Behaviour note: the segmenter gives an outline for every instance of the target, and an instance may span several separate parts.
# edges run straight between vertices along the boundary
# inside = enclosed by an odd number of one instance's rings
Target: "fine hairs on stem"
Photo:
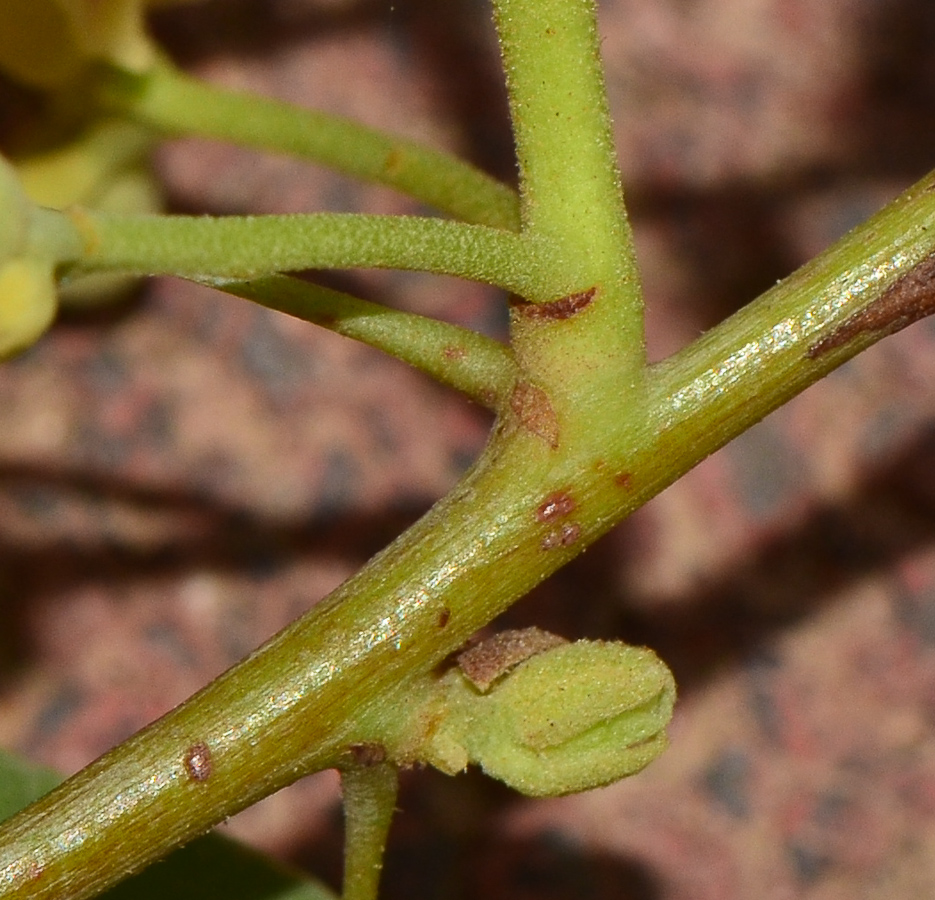
[[[463,653],[476,632],[702,459],[865,347],[935,309],[931,286],[935,244],[935,176],[929,175],[825,252],[672,357],[650,366],[645,352],[643,293],[614,150],[594,0],[492,0],[519,165],[517,193],[450,155],[334,116],[204,84],[166,64],[145,31],[139,2],[17,0],[0,8],[0,69],[48,101],[50,134],[65,133],[64,146],[27,152],[0,167],[0,352],[9,356],[42,339],[67,288],[85,279],[165,274],[205,284],[380,348],[494,411],[497,418],[484,452],[447,496],[319,604],[177,707],[0,825],[0,900],[92,897],[205,833],[210,827],[306,774],[334,767],[341,772],[346,811],[345,900],[373,900],[395,803],[398,769],[429,764],[451,775],[472,764],[530,796],[555,796],[605,785],[641,770],[664,750],[676,692],[672,674],[652,650],[612,641],[568,641],[537,629],[503,633]],[[298,157],[407,194],[434,210],[415,217],[348,213],[219,217],[156,213],[145,153],[160,136],[202,136]],[[509,292],[509,343],[293,277],[299,269],[389,268],[477,280]],[[35,181],[48,192],[40,202],[29,190]]]

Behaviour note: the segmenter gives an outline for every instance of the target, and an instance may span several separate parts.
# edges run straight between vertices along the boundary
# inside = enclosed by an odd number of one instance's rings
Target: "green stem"
[[[523,285],[542,310],[515,306],[513,333],[520,372],[484,456],[452,493],[325,601],[189,700],[0,827],[0,899],[86,898],[219,821],[312,770],[353,764],[355,744],[390,742],[411,705],[412,687],[474,632],[709,453],[860,348],[935,308],[929,288],[935,267],[935,178],[930,177],[863,229],[680,355],[643,373],[637,284],[628,263],[614,271],[605,247],[590,257],[573,232],[591,208],[600,219],[619,199],[589,197],[587,166],[597,183],[612,184],[603,152],[589,162],[568,158],[586,200],[544,212],[552,162],[537,159],[539,144],[572,152],[595,128],[570,114],[596,100],[567,67],[539,69],[523,55],[539,40],[544,60],[557,50],[556,36],[592,46],[594,26],[582,27],[594,8],[584,0],[502,0],[497,4],[515,116],[524,158],[525,237],[475,227],[402,224],[389,240],[392,227],[334,217],[299,218],[288,240],[321,240],[340,265],[415,264],[417,255],[456,261],[472,277],[495,270],[494,283]],[[172,224],[88,216],[91,261],[149,271],[152,259],[184,260],[183,272],[227,276],[225,240],[238,240],[232,251],[248,272],[310,265],[286,252],[281,223],[268,230],[245,221]],[[548,73],[558,85],[545,93],[585,91],[584,99],[552,97],[553,117],[537,101]],[[374,241],[393,260],[380,262],[360,239]],[[510,248],[522,273],[503,278]],[[614,221],[623,259],[630,247]],[[493,265],[471,254],[501,255]],[[329,241],[352,242],[340,254]],[[134,256],[133,241],[151,242]]]
[[[396,769],[391,763],[379,762],[348,766],[341,773],[346,825],[345,830],[345,855],[342,900],[376,900],[385,846],[395,806],[398,789],[398,779]],[[368,753],[369,747],[362,744],[357,752]]]
[[[637,265],[623,201],[605,89],[593,0],[495,0],[494,6],[504,61],[519,165],[522,221],[525,232],[545,238],[556,249],[550,286],[556,293],[526,298],[541,302],[599,285],[609,296],[616,313],[613,323],[621,353],[636,367],[643,364],[643,320]]]
[[[235,92],[195,79],[163,63],[140,79],[121,71],[108,72],[101,89],[106,106],[168,136],[194,136],[231,141],[241,146],[289,154],[321,164],[354,178],[386,185],[464,221],[518,231],[519,221],[516,192],[460,159],[396,136],[389,135],[340,117],[244,93]]]
[[[119,215],[87,210],[72,210],[68,213],[84,239],[85,254],[75,261],[77,271],[119,271],[142,274],[163,274],[202,279],[249,279],[272,273],[317,268],[394,268],[451,275],[496,285],[521,294],[542,290],[540,257],[546,257],[548,248],[508,231],[432,218],[349,214],[270,215],[257,217],[153,216]]]
[[[797,391],[905,320],[868,319],[881,327],[854,330],[861,317],[900,295],[935,256],[935,174],[804,270],[716,329],[710,337],[651,371],[647,394],[592,441],[550,447],[529,421],[507,411],[482,459],[456,490],[323,603],[194,697],[0,827],[0,899],[85,898],[303,774],[323,766],[348,764],[350,744],[381,739],[379,723],[391,735],[410,705],[410,687],[483,624],[718,447],[788,398],[792,369]],[[561,492],[565,513],[557,521],[543,512],[547,499]],[[931,296],[913,307],[913,316],[931,310]],[[823,342],[841,340],[821,353]]]
[[[499,342],[467,329],[426,317],[402,312],[317,285],[285,276],[269,276],[251,281],[229,282],[210,281],[211,286],[321,326],[384,351],[414,366],[442,383],[464,393],[477,403],[495,409],[502,406],[516,377],[516,370],[511,351]]]
[[[540,279],[547,290],[522,295],[534,304],[513,304],[511,342],[518,363],[531,384],[544,392],[554,419],[553,433],[555,442],[600,442],[611,424],[631,415],[631,407],[638,402],[645,371],[643,303],[631,234],[623,204],[601,64],[594,0],[494,0],[520,169],[520,188],[523,235],[552,247]]]
[[[661,429],[686,441],[700,439],[716,448],[876,341],[935,311],[935,175],[934,171],[829,249],[680,352],[653,367],[648,387]]]

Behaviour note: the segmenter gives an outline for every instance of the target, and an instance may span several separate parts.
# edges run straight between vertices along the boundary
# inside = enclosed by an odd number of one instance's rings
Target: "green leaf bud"
[[[423,746],[423,759],[452,774],[471,762],[478,764],[488,773],[528,796],[555,796],[599,787],[640,771],[667,746],[665,728],[671,718],[676,688],[670,671],[651,650],[617,643],[584,641],[555,647],[526,660],[499,680],[489,692],[483,694],[456,668],[442,677],[442,711],[432,721],[432,733]]]

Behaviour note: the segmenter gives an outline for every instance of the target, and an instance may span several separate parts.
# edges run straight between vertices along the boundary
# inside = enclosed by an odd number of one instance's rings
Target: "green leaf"
[[[49,791],[61,781],[60,776],[48,769],[27,763],[8,753],[0,750],[0,820],[8,818],[25,806]]]

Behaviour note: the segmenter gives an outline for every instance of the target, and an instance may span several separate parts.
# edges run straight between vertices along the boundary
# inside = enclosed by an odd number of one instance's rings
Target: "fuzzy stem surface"
[[[216,86],[189,76],[163,62],[141,77],[118,71],[108,72],[100,88],[102,100],[109,108],[167,136],[190,136],[231,141],[239,146],[287,154],[315,162],[352,177],[388,186],[464,221],[511,230],[519,229],[519,212],[516,191],[456,157],[406,139],[369,128],[346,118]]]
[[[542,290],[543,268],[540,259],[548,256],[548,246],[505,230],[426,217],[328,213],[249,216],[122,215],[74,208],[67,214],[84,240],[84,253],[74,261],[75,272],[118,271],[139,274],[246,280],[274,273],[309,269],[392,268],[450,275],[495,285],[520,294]]]

